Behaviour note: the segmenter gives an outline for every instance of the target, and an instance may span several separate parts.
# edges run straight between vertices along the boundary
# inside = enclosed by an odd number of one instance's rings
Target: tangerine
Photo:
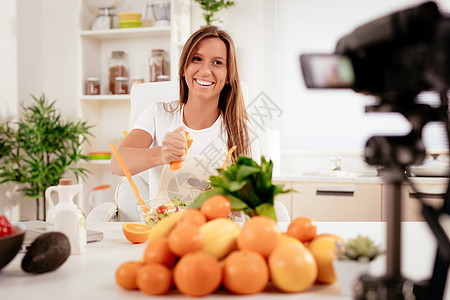
[[[172,285],[172,274],[169,268],[161,264],[157,263],[150,263],[137,270],[136,277],[136,282],[138,289],[150,295],[159,295],[166,294],[170,289]]]
[[[172,267],[176,261],[176,257],[170,250],[169,245],[168,238],[162,237],[164,238],[158,238],[154,240],[148,242],[147,246],[145,250],[143,259],[145,263],[160,263],[168,267]]]
[[[187,254],[182,257],[175,266],[173,273],[175,285],[178,290],[183,294],[196,297],[204,296],[212,293],[220,286],[222,279],[222,269],[218,260],[218,259],[205,252],[199,251]]]
[[[137,271],[144,266],[141,262],[126,262],[120,265],[117,269],[115,274],[115,278],[118,285],[125,289],[132,290],[137,289],[136,278]]]
[[[317,263],[318,267],[318,272],[317,281],[322,283],[329,284],[334,283],[337,279],[334,271],[333,264],[333,260],[337,258],[337,248],[336,244],[337,240],[332,237],[322,236],[324,237],[317,238],[310,242],[308,247],[315,259]]]
[[[336,241],[343,242],[343,239],[341,237],[334,234],[328,233],[321,233],[323,234],[319,234],[314,238],[325,237],[323,236],[328,237],[330,237],[335,239]]]
[[[152,229],[152,226],[145,224],[130,223],[127,223],[123,224],[123,232],[125,236],[130,242],[138,244],[147,241],[149,235]]]
[[[287,231],[286,233],[290,236],[296,238],[303,243],[311,241],[316,236],[317,232],[317,227],[315,221],[307,217],[298,217],[292,221],[288,227]]]
[[[300,245],[302,245],[304,244],[297,239],[293,237],[286,234],[281,234],[280,239],[280,244],[287,243],[292,243]]]
[[[226,289],[235,294],[245,295],[258,293],[262,291],[267,287],[269,280],[269,269],[265,259],[259,254],[255,252],[246,250],[237,250],[228,255],[223,262],[223,282]]]
[[[280,242],[281,237],[281,233],[276,222],[272,219],[264,216],[254,216],[249,220],[245,222],[237,239],[237,244],[239,249],[244,250],[248,250],[256,252],[260,254],[265,258],[269,256],[270,252],[277,247]]]
[[[177,225],[170,233],[168,239],[168,243],[170,251],[176,255],[180,257],[188,253],[202,250],[204,242],[204,235],[196,225],[189,224],[185,224],[184,226]]]
[[[179,225],[183,226],[187,224],[191,224],[199,227],[200,226],[207,222],[205,215],[199,210],[197,209],[189,209],[185,211],[185,212],[180,218],[178,222],[177,221],[177,226]]]
[[[318,273],[317,265],[311,252],[305,247],[299,244],[289,243],[283,243],[272,251],[268,258],[271,280],[278,289],[285,292],[300,292],[305,290],[314,284]]]
[[[227,218],[231,211],[231,202],[223,195],[218,194],[212,196],[205,201],[201,206],[200,211],[206,216],[207,220],[211,220],[217,218]]]

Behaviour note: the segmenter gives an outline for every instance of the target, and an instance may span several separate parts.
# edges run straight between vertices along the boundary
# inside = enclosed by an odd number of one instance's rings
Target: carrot
[[[235,150],[237,147],[236,145],[229,149],[229,150],[227,154],[226,160],[225,161],[221,168],[221,169],[225,170],[225,168],[226,168],[228,164],[231,159],[232,154]]]
[[[172,161],[170,164],[170,169],[174,171],[175,171],[181,168],[183,164],[183,162],[179,161]],[[185,150],[185,155],[187,154],[188,150],[192,144],[193,140],[190,136],[189,132],[185,131],[185,133],[187,141],[187,147]]]
[[[117,159],[118,162],[130,184],[139,204],[143,206],[143,211],[148,214],[148,210],[142,198],[140,197],[138,189],[136,185],[132,179],[131,173],[130,172],[126,166],[123,158],[118,152],[116,146],[113,144],[109,144],[109,145]]]

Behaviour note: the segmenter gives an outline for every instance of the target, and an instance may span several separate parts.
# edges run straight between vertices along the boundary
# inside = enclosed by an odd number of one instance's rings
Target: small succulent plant
[[[384,252],[379,246],[375,245],[373,241],[369,237],[359,236],[357,238],[351,239],[344,243],[338,245],[338,259],[343,260],[353,260],[362,262],[366,262],[374,260],[374,259]]]

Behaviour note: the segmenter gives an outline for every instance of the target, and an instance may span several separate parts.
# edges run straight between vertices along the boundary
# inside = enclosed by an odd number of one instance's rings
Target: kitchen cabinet
[[[169,53],[170,73],[170,78],[177,78],[179,57],[184,43],[191,33],[190,10],[191,1],[175,0],[170,1],[170,12],[171,20],[170,25],[134,28],[117,28],[101,30],[91,30],[92,23],[100,11],[87,5],[89,1],[79,0],[79,45],[80,51],[79,89],[79,113],[81,118],[93,126],[91,130],[93,135],[90,139],[90,143],[84,146],[84,152],[111,152],[109,144],[117,145],[124,134],[129,128],[130,100],[129,94],[120,95],[110,94],[109,89],[108,61],[113,51],[124,51],[127,56],[129,85],[133,77],[143,77],[146,83],[150,78],[148,62],[152,49],[162,49]],[[90,172],[88,178],[83,182],[84,188],[84,200],[91,189],[97,185],[109,184],[115,188],[121,177],[110,174],[109,161],[93,161],[86,166]],[[115,14],[122,12],[134,12],[143,13],[148,1],[144,0],[120,2],[118,7],[111,12]],[[98,77],[100,81],[100,95],[86,95],[86,80],[90,77]],[[90,208],[86,206],[82,208],[86,214]],[[110,197],[112,202],[114,189],[111,189]]]
[[[409,184],[403,184],[401,193],[402,197],[401,209],[402,211],[402,221],[424,221],[421,212],[421,205],[416,193]],[[418,192],[425,203],[437,208],[443,206],[443,195],[446,193],[445,184],[437,184],[429,183],[427,184],[421,184],[416,186]],[[388,201],[393,201],[393,199],[388,199],[386,191],[388,185],[384,184],[382,186],[383,191],[382,206],[382,220],[387,221],[387,211]]]
[[[318,181],[314,182],[293,182],[293,188],[298,192],[292,194],[292,216],[294,219],[300,216],[307,216],[317,221],[380,221],[382,216],[381,201],[382,188],[380,183],[337,182]]]
[[[285,188],[291,188],[298,191],[277,196],[276,200],[283,202],[288,209],[291,220],[301,216],[306,216],[318,221],[387,221],[386,209],[389,200],[386,193],[387,185],[381,177],[365,177],[339,178],[324,176],[296,175],[279,176],[272,179],[275,184],[285,184]],[[446,193],[448,178],[413,177],[409,178],[426,203],[436,207],[441,207],[443,203],[442,196]],[[423,221],[420,204],[415,193],[409,183],[404,183],[402,189],[402,221]]]

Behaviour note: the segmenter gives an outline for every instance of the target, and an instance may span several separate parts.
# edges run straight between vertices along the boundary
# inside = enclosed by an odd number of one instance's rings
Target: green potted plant
[[[80,121],[64,122],[61,115],[55,108],[55,101],[49,102],[45,95],[38,98],[32,96],[34,102],[29,106],[24,106],[18,121],[14,122],[0,122],[0,184],[8,182],[14,182],[20,185],[19,190],[23,192],[26,197],[35,199],[36,207],[36,219],[40,220],[40,203],[44,200],[45,188],[58,184],[59,179],[68,171],[73,173],[78,181],[80,175],[85,175],[87,170],[77,165],[79,162],[89,160],[88,156],[82,153],[81,146],[84,142],[88,142],[89,131],[91,127],[86,125],[86,122]],[[44,201],[43,206],[43,221],[46,217],[46,206]]]
[[[203,16],[206,22],[206,25],[211,25],[215,21],[222,22],[217,18],[215,18],[215,14],[221,10],[226,9],[234,5],[234,1],[224,0],[195,0],[195,2],[199,3],[203,11]]]
[[[372,262],[384,252],[378,245],[375,245],[374,241],[368,237],[358,235],[358,236],[343,243],[338,243],[337,246],[338,250],[337,257],[333,262],[334,269],[338,280],[342,295],[347,296],[352,296],[353,286],[356,280],[362,275],[370,272]]]
[[[226,196],[230,200],[233,211],[242,211],[249,217],[256,215],[263,215],[271,218],[277,220],[274,208],[274,199],[276,195],[295,191],[290,189],[285,190],[283,184],[275,185],[272,182],[272,177],[273,163],[271,160],[267,161],[263,155],[261,158],[261,164],[259,165],[251,158],[240,155],[236,163],[232,164],[225,169],[218,169],[219,176],[210,176],[210,183],[213,188],[199,194],[190,206],[193,208],[200,208],[204,201],[214,195],[219,194]]]

